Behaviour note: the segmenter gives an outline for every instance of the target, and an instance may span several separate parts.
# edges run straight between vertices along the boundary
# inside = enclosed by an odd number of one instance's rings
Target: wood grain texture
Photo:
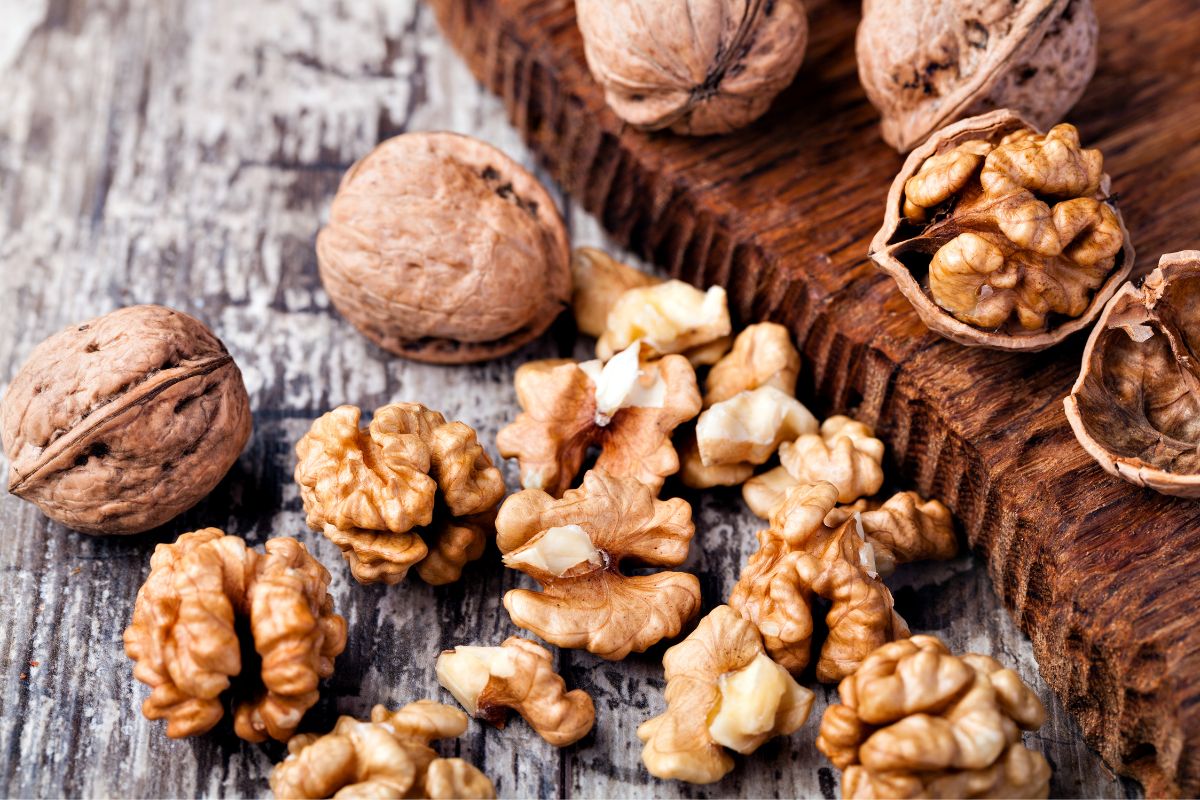
[[[724,284],[741,319],[774,318],[791,326],[809,361],[800,396],[821,411],[848,411],[877,425],[896,466],[922,491],[943,498],[964,522],[971,542],[984,558],[1002,600],[1032,639],[1041,670],[1109,764],[1144,781],[1149,793],[1200,794],[1200,607],[1200,507],[1133,487],[1104,474],[1075,442],[1060,405],[1079,369],[1082,336],[1045,354],[1009,354],[964,348],[929,334],[889,279],[875,271],[866,257],[869,240],[882,222],[884,197],[901,161],[877,136],[877,116],[858,85],[853,53],[858,4],[845,0],[818,0],[809,4],[811,36],[802,73],[762,120],[735,135],[700,140],[628,130],[603,103],[602,93],[587,72],[570,0],[432,0],[445,30],[480,79],[501,96],[515,124],[555,177],[623,243],[687,281]],[[1096,0],[1102,30],[1099,71],[1071,116],[1088,146],[1101,147],[1139,256],[1135,272],[1146,273],[1162,253],[1195,247],[1200,196],[1200,10],[1192,0]]]
[[[243,370],[255,412],[255,433],[242,459],[209,499],[161,531],[126,539],[97,539],[66,531],[11,495],[0,499],[0,793],[6,796],[167,797],[263,796],[281,746],[242,744],[226,722],[210,735],[176,742],[138,712],[148,689],[134,682],[120,642],[155,543],[212,524],[259,544],[275,534],[301,537],[333,571],[332,594],[350,624],[350,645],[304,728],[326,730],[339,713],[363,715],[378,701],[394,705],[425,696],[451,701],[433,679],[432,662],[439,649],[459,643],[496,643],[515,631],[498,603],[502,592],[523,582],[491,551],[455,586],[434,589],[415,580],[393,588],[354,584],[335,546],[307,531],[292,473],[294,444],[314,416],[344,401],[370,408],[396,399],[421,401],[475,425],[487,445],[516,411],[511,373],[526,359],[588,352],[563,329],[505,360],[451,370],[405,362],[374,348],[332,310],[317,278],[313,240],[343,170],[381,138],[406,129],[451,129],[482,136],[528,164],[532,159],[498,102],[481,90],[436,31],[430,11],[410,0],[86,0],[0,0],[0,343],[0,380],[10,380],[37,341],[73,322],[131,303],[161,302],[195,314],[219,332]],[[811,721],[791,739],[771,743],[716,786],[697,788],[651,780],[640,765],[635,726],[663,708],[660,650],[615,665],[567,650],[557,656],[569,685],[585,687],[596,699],[598,723],[591,737],[558,753],[516,719],[503,733],[474,723],[465,737],[443,750],[471,759],[493,776],[503,797],[836,796],[837,776],[811,743],[831,691],[820,689]],[[1056,766],[1053,790],[1059,796],[1117,797],[1137,790],[1107,774],[1036,671],[1031,646],[1003,612],[978,562],[968,556],[947,564],[904,568],[893,580],[899,609],[915,630],[939,633],[957,648],[993,652],[1031,681],[1050,708],[1050,722],[1029,740]],[[732,492],[695,496],[699,532],[688,567],[701,575],[707,609],[728,593],[759,526]],[[832,380],[847,343],[814,350],[804,369],[806,393],[830,392],[824,406],[845,406],[847,388]],[[593,219],[560,197],[577,244],[610,245]],[[903,453],[941,446],[925,421],[915,428]],[[606,223],[628,239],[629,212],[606,204]],[[686,227],[668,235],[684,245],[697,241],[693,216],[671,213]],[[604,180],[589,203],[625,192],[638,187]],[[895,403],[920,403],[917,386],[895,383]],[[724,269],[749,263],[731,252]],[[613,138],[607,158],[624,159]],[[745,319],[747,290],[736,295]]]

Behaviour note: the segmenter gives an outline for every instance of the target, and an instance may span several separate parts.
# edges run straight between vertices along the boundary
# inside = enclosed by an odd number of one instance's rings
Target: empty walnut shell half
[[[1200,351],[1200,250],[1167,253],[1139,288],[1127,282],[1109,302],[1091,334],[1083,356],[1081,373],[1064,403],[1066,415],[1080,444],[1106,471],[1127,481],[1165,494],[1193,498],[1200,497],[1200,371],[1195,354]]]
[[[1091,0],[942,0],[865,0],[856,43],[859,77],[870,100],[882,115],[882,136],[887,143],[905,153],[941,127],[960,119],[999,108],[1014,108],[1043,129],[1059,121],[1081,96],[1095,69],[1098,27]]]
[[[911,153],[889,191],[883,225],[870,244],[870,257],[892,277],[928,328],[960,344],[1003,350],[1042,351],[1090,325],[1130,271],[1135,257],[1129,237],[1112,195],[1100,150],[1083,148],[1075,127],[1063,123],[1042,134],[1015,112],[1005,109],[961,121],[944,128]]]
[[[404,134],[383,142],[345,174],[331,208],[330,221],[316,239],[321,279],[337,310],[378,346],[409,359],[438,363],[466,363],[505,355],[540,335],[571,301],[571,277],[567,234],[553,200],[535,177],[499,150],[465,135],[438,132]]]
[[[133,534],[159,526],[196,504],[215,487],[239,456],[251,433],[251,412],[241,373],[226,349],[205,325],[188,315],[161,306],[147,305],[125,308],[66,329],[40,344],[14,379],[0,407],[0,430],[10,462],[9,491],[37,505],[48,517],[71,528],[91,534]]]

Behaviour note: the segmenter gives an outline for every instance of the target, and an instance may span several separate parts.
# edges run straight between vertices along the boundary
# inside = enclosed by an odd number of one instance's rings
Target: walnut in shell
[[[1020,731],[1038,729],[1046,720],[1042,703],[1017,674],[986,655],[970,654],[955,657],[937,637],[923,635],[884,645],[867,657],[854,673],[844,678],[838,687],[842,703],[827,707],[816,745],[842,771],[843,796],[868,798],[919,797],[1047,798],[1051,769],[1042,755],[1024,747]]]
[[[798,0],[576,0],[576,12],[590,72],[604,90],[607,103],[619,117],[639,128],[649,130],[670,129],[680,134],[701,135],[725,133],[748,125],[767,111],[773,99],[791,83],[801,64],[807,39],[807,14]]]
[[[298,461],[295,473],[310,528],[322,533],[340,548],[359,583],[399,583],[414,566],[422,579],[434,586],[458,581],[465,564],[482,556],[497,506],[506,492],[501,474],[478,442],[474,430],[462,422],[448,423],[442,414],[415,403],[395,403],[377,409],[367,430],[359,427],[360,409],[344,405],[320,417],[296,446]]]
[[[865,0],[856,45],[860,79],[869,99],[881,113],[883,139],[903,153],[921,143],[934,131],[960,119],[999,108],[1012,108],[1042,128],[1058,123],[1081,96],[1095,69],[1098,26],[1091,0],[960,0],[930,3],[925,0]]]
[[[685,562],[694,530],[690,507],[683,499],[658,500],[652,490],[634,478],[613,476],[599,469],[587,472],[580,488],[568,491],[559,500],[536,488],[511,495],[502,505],[496,520],[497,540],[507,566],[524,572],[544,587],[542,593],[521,589],[508,591],[503,602],[515,624],[562,648],[583,648],[608,660],[618,660],[678,634],[683,624],[694,617],[700,606],[699,582],[694,575],[669,571],[633,576],[622,574],[621,567],[633,564],[654,567],[675,567]]]
[[[928,328],[962,344],[1005,350],[1042,350],[1091,324],[1133,266],[1133,250],[1103,169],[1103,157],[1098,150],[1082,148],[1075,127],[1061,123],[1043,135],[1014,112],[1002,110],[949,125],[912,153],[891,187],[883,226],[871,243],[870,254],[881,269],[891,276]]]
[[[130,626],[124,632],[125,653],[135,661],[134,676],[153,689],[142,707],[147,719],[168,719],[167,736],[177,738],[201,734],[212,728],[224,714],[223,695],[237,677],[234,730],[243,739],[258,742],[268,737],[287,742],[308,709],[318,700],[318,681],[332,676],[334,660],[346,645],[346,621],[335,613],[327,589],[331,574],[292,538],[273,538],[265,544],[265,555],[247,547],[243,539],[210,528],[181,535],[174,544],[158,544],[152,557],[150,575],[138,593]],[[242,652],[256,652],[258,675],[243,675]],[[252,642],[238,641],[243,622]]]
[[[221,342],[201,322],[179,311],[147,304],[125,308],[66,329],[40,344],[14,379],[0,407],[0,428],[10,462],[9,491],[37,505],[48,517],[67,526],[91,534],[133,534],[161,525],[195,505],[217,485],[239,456],[251,433],[251,412],[241,373]]]
[[[1158,266],[1139,287],[1126,282],[1104,309],[1088,340],[1079,377],[1064,402],[1066,414],[1079,441],[1105,470],[1132,483],[1171,495],[1200,498],[1200,395],[1197,390],[1200,373],[1194,360],[1200,333],[1200,251],[1193,250],[1163,255]]]
[[[463,363],[493,358],[509,353],[540,335],[570,302],[571,282],[567,233],[551,197],[532,174],[497,149],[467,136],[444,132],[404,134],[385,141],[346,172],[331,208],[329,224],[317,236],[317,253],[322,281],[336,308],[367,337],[385,349],[407,358],[438,363]]]

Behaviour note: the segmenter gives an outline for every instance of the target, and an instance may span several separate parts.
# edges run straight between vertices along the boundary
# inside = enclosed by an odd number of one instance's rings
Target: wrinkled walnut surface
[[[336,308],[366,336],[383,348],[409,358],[440,363],[462,363],[492,358],[511,352],[541,334],[570,301],[571,283],[567,234],[552,198],[532,175],[506,155],[487,144],[460,134],[419,132],[386,139],[345,174],[331,208],[329,223],[317,237],[317,251],[322,281]]]
[[[368,428],[359,428],[360,409],[344,405],[318,418],[296,447],[298,460],[295,473],[310,528],[319,531],[341,548],[356,580],[362,583],[399,583],[413,566],[424,581],[436,585],[458,581],[465,564],[482,556],[495,510],[505,493],[503,479],[471,428],[462,422],[448,423],[442,414],[415,403],[395,403],[377,409]]]
[[[1105,308],[1084,350],[1081,374],[1064,402],[1066,413],[1078,440],[1106,471],[1140,486],[1183,497],[1200,497],[1200,373],[1195,360],[1200,348],[1200,250],[1166,254],[1140,288],[1126,282]]]
[[[768,385],[792,397],[801,366],[800,356],[786,328],[776,323],[765,322],[750,325],[741,331],[734,340],[731,350],[714,365],[706,377],[703,403],[705,407],[727,400],[744,391],[751,391]]]
[[[871,243],[871,258],[892,277],[928,328],[962,344],[1005,350],[1042,350],[1091,324],[1133,266],[1133,249],[1109,188],[1099,151],[1081,148],[1075,128],[1060,124],[1043,135],[1013,112],[1002,110],[961,121],[940,131],[910,155],[889,192],[884,224]]]
[[[199,320],[162,306],[131,306],[66,329],[40,344],[14,379],[0,405],[0,432],[11,463],[8,491],[36,504],[47,516],[71,528],[93,534],[133,534],[161,525],[196,504],[215,487],[239,456],[251,432],[251,411],[240,371],[220,341]]]
[[[572,308],[579,331],[587,335],[598,338],[605,332],[609,313],[622,294],[629,289],[648,287],[660,283],[657,278],[616,260],[602,251],[584,246],[573,251],[571,257],[571,266],[573,281]]]
[[[607,103],[619,117],[639,128],[654,130],[669,128],[678,133],[696,135],[721,134],[746,126],[765,113],[775,96],[791,83],[802,62],[807,38],[807,19],[803,5],[797,0],[576,0],[576,12],[590,72],[604,90]]]
[[[1043,129],[1060,121],[1081,96],[1095,69],[1098,26],[1091,0],[958,0],[930,3],[920,0],[865,0],[856,42],[859,76],[869,98],[881,114],[883,139],[904,153],[950,122],[998,108],[1012,108]]]
[[[732,327],[726,291],[721,286],[711,286],[705,292],[681,280],[669,280],[627,290],[617,297],[607,315],[604,330],[597,340],[596,357],[606,362],[619,352],[639,342],[642,346],[642,357],[648,360],[670,354],[683,354],[696,366],[713,364],[729,350]]]
[[[142,706],[147,719],[168,719],[167,736],[177,738],[201,734],[212,728],[224,714],[223,694],[237,677],[234,730],[244,740],[261,741],[269,737],[286,742],[318,697],[318,681],[332,676],[334,659],[346,646],[346,621],[334,612],[332,598],[326,593],[331,574],[292,538],[274,538],[265,543],[265,555],[247,547],[243,539],[211,528],[181,535],[174,544],[158,544],[151,559],[151,572],[137,595],[132,622],[124,633],[125,653],[135,661],[134,676],[153,690]],[[246,620],[253,642],[240,642],[238,621]],[[243,664],[244,653],[256,652],[258,664]],[[242,675],[244,666],[258,669],[258,676]]]

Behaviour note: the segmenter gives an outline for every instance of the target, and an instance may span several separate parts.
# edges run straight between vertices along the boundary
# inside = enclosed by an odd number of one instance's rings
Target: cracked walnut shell
[[[1057,343],[1092,323],[1133,266],[1133,249],[1109,188],[1100,151],[1082,148],[1075,127],[1061,123],[1043,135],[1013,112],[1003,110],[961,121],[938,132],[910,155],[889,192],[884,224],[871,243],[871,258],[892,277],[928,328],[961,344],[1005,350],[1042,350]]]
[[[1038,729],[1045,721],[1045,711],[1040,701],[1016,673],[989,657],[976,654],[954,656],[938,638],[924,635],[884,645],[867,657],[855,672],[842,680],[838,688],[842,703],[826,708],[816,746],[841,770],[844,797],[956,797],[1045,798],[1049,792],[1050,768],[1042,755],[1024,747],[1020,731]]]
[[[162,306],[144,305],[124,308],[61,331],[38,345],[12,382],[0,406],[0,434],[11,463],[8,491],[37,505],[50,518],[73,529],[92,534],[133,534],[157,527],[189,509],[213,490],[238,458],[251,433],[251,412],[241,373],[222,343],[198,319]]]
[[[802,62],[807,38],[806,12],[798,0],[576,0],[576,13],[590,72],[604,90],[608,106],[622,119],[639,128],[649,130],[669,129],[680,134],[703,135],[726,133],[749,124],[766,112],[773,99],[791,83]]]
[[[883,140],[903,153],[924,141],[931,133],[954,121],[999,108],[1012,108],[1042,128],[1058,123],[1081,96],[1095,69],[1098,26],[1091,0],[948,0],[932,4],[922,0],[865,0],[856,43],[859,76],[868,97],[881,114]]]
[[[318,681],[332,676],[334,659],[346,645],[346,621],[334,612],[332,599],[327,593],[330,573],[294,538],[269,539],[262,554],[248,547],[242,539],[211,528],[184,534],[173,544],[158,544],[151,559],[151,572],[137,595],[132,622],[124,633],[125,653],[135,661],[134,676],[153,690],[142,706],[148,720],[167,719],[167,736],[177,738],[201,734],[211,729],[224,715],[222,695],[238,677],[234,729],[239,737],[256,743],[269,737],[285,742],[294,732],[305,712],[318,700]],[[247,621],[252,643],[239,641],[240,622]],[[255,652],[253,663],[243,664],[244,655]],[[245,667],[257,671],[257,675],[242,674]]]
[[[329,222],[316,239],[321,279],[337,310],[367,337],[386,350],[411,359],[440,363],[465,363],[499,357],[540,336],[569,302],[571,291],[568,237],[553,200],[535,177],[499,150],[470,137],[447,132],[416,132],[388,139],[351,167],[342,180],[331,208]]]
[[[413,566],[424,581],[437,586],[459,580],[465,564],[482,556],[496,508],[506,492],[502,478],[470,427],[460,422],[447,423],[443,415],[416,403],[395,403],[377,409],[367,430],[359,429],[360,409],[344,405],[318,418],[296,447],[298,461],[295,471],[310,528],[322,533],[341,549],[359,583],[399,583]]]
[[[1193,250],[1163,255],[1158,266],[1139,287],[1126,282],[1108,304],[1092,332],[1084,352],[1080,374],[1064,404],[1067,417],[1081,445],[1108,473],[1165,494],[1191,498],[1200,497],[1200,395],[1196,390],[1200,373],[1194,360],[1200,340],[1200,314],[1196,311],[1200,292],[1200,251]]]
[[[631,652],[641,652],[662,639],[676,636],[684,623],[694,617],[700,606],[699,580],[689,573],[666,571],[634,576],[624,575],[620,568],[630,563],[653,567],[674,567],[685,562],[694,532],[690,506],[682,499],[658,500],[652,490],[634,478],[613,476],[598,469],[587,472],[580,488],[567,491],[560,500],[540,490],[527,490],[511,495],[502,505],[496,520],[497,542],[507,566],[524,572],[544,587],[542,593],[520,589],[509,591],[502,600],[515,624],[562,648],[583,648],[608,660],[621,660]]]

